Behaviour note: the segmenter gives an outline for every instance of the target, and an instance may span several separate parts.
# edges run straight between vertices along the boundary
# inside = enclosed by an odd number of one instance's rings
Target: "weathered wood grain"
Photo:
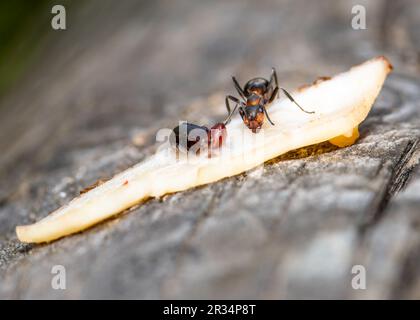
[[[0,298],[420,298],[419,266],[420,250],[419,224],[420,186],[420,88],[418,35],[420,16],[414,1],[400,1],[394,10],[390,1],[361,1],[368,7],[367,30],[353,31],[350,26],[352,1],[211,2],[163,1],[139,3],[126,1],[116,6],[110,1],[93,1],[69,11],[68,30],[62,33],[51,32],[50,39],[40,60],[20,83],[0,103],[1,150],[0,175]],[[75,196],[82,189],[99,179],[105,179],[139,161],[153,152],[155,133],[161,127],[172,127],[181,119],[207,123],[224,117],[223,95],[234,90],[229,77],[235,73],[242,82],[249,77],[269,73],[271,65],[277,67],[282,85],[289,88],[314,80],[318,76],[331,75],[381,53],[389,56],[395,67],[371,113],[360,129],[361,139],[351,147],[338,149],[326,143],[291,152],[248,173],[207,186],[153,200],[87,231],[46,245],[35,246],[19,244],[14,233],[15,225],[36,221]],[[51,266],[63,264],[67,271],[67,290],[59,291],[51,289]],[[365,265],[367,272],[367,290],[353,290],[351,286],[351,267],[357,264]]]

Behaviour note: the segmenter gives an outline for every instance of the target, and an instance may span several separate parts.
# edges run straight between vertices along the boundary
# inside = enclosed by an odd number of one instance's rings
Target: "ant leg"
[[[237,91],[241,97],[245,100],[246,100],[246,97],[244,92],[234,76],[232,76],[232,79],[234,83],[234,85]]]
[[[271,96],[268,102],[269,103],[271,103],[274,99],[276,96],[276,94],[278,98],[279,92],[278,94],[279,90],[279,88],[277,85],[276,87],[273,91]]]
[[[284,92],[288,99],[301,109],[302,111],[306,113],[311,114],[316,113],[313,111],[307,111],[302,108],[294,99],[284,88],[282,88],[280,89]]]
[[[245,120],[245,112],[243,107],[242,104],[239,108],[239,113],[243,121]]]
[[[237,104],[241,103],[239,102],[241,101],[237,98],[233,96],[229,95],[228,94],[225,98],[225,102],[228,113],[229,114],[231,114],[231,110],[229,102],[229,99]]]
[[[275,125],[270,118],[266,109],[264,105],[263,108],[263,110],[265,114],[265,115],[270,123],[270,124],[274,126]]]
[[[276,71],[274,67],[272,67],[272,71],[270,79],[270,85],[273,85],[273,80],[275,85],[277,88],[278,86],[278,82],[277,75]],[[277,97],[278,99],[280,95],[277,89]]]

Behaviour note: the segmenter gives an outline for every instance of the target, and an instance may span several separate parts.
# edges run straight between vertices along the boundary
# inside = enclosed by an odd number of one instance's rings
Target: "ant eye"
[[[258,112],[263,112],[263,108],[261,107],[259,107],[258,110]]]

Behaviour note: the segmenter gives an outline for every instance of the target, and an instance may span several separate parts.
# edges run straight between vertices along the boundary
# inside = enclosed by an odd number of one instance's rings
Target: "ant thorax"
[[[261,104],[262,100],[261,96],[257,94],[252,94],[247,98],[246,103],[246,105],[249,106],[257,106]]]

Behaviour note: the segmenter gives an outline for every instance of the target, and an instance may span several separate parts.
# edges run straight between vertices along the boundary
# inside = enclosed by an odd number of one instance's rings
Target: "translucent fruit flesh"
[[[346,147],[351,145],[354,144],[359,137],[359,132],[358,127],[354,127],[352,132],[348,135],[341,135],[333,138],[329,140],[330,143],[339,147]]]
[[[266,123],[258,134],[252,133],[237,116],[226,127],[228,133],[226,143],[215,156],[208,157],[204,155],[193,161],[188,161],[188,157],[178,158],[171,148],[162,148],[139,163],[92,189],[80,195],[67,204],[35,223],[16,227],[17,236],[20,241],[30,243],[48,242],[86,229],[100,222],[148,199],[210,183],[245,172],[291,151],[328,141],[335,145],[342,147],[353,144],[358,137],[358,126],[367,116],[386,78],[392,67],[386,57],[377,57],[326,80],[296,91],[293,95],[301,105],[310,107],[314,114],[307,114],[298,109],[287,99],[277,99],[270,107],[270,117],[276,125],[272,126]],[[349,129],[347,133],[343,132],[343,128]]]

